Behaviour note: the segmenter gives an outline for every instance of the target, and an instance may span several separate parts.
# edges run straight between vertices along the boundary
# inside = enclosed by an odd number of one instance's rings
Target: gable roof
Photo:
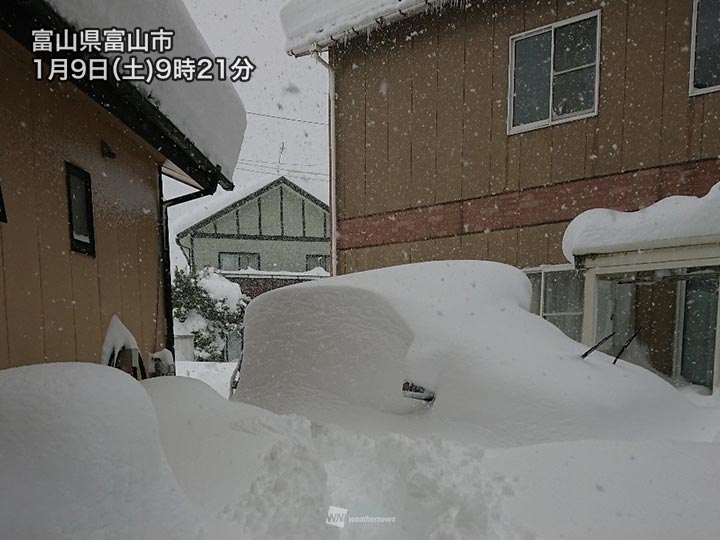
[[[245,109],[231,81],[208,81],[192,82],[155,79],[149,83],[111,80],[75,80],[71,81],[108,111],[123,122],[203,188],[214,188],[218,183],[226,189],[233,189],[232,179],[246,127]],[[57,32],[94,28],[98,29],[111,28],[154,30],[161,27],[174,31],[173,48],[167,55],[215,58],[181,0],[9,0],[9,5],[0,10],[0,27],[32,52],[32,30],[40,28]],[[70,55],[51,53],[32,53],[39,58],[91,58],[101,55],[75,52]],[[144,55],[139,59],[154,58],[157,54]]]
[[[302,197],[324,210],[325,212],[329,212],[328,205],[283,176],[282,176],[253,192],[213,212],[177,234],[177,238],[188,236],[191,233],[209,224],[230,212],[244,205],[248,202],[279,186],[283,186],[297,193]]]
[[[376,28],[399,21],[432,9],[437,9],[446,4],[464,5],[466,0],[293,0],[281,10],[281,20],[287,37],[286,50],[294,56],[301,56],[324,50],[339,42],[343,42],[353,37],[366,34]]]

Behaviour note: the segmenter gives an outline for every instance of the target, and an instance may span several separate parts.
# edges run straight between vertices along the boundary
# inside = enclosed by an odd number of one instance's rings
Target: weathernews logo
[[[343,508],[330,505],[328,510],[328,514],[326,520],[326,524],[344,529],[346,523],[355,524],[393,524],[397,521],[395,517],[377,516],[352,516],[348,517],[348,510]]]
[[[327,514],[326,524],[337,527],[344,528],[347,516],[348,510],[343,508],[336,507],[331,505],[328,510],[328,516]]]

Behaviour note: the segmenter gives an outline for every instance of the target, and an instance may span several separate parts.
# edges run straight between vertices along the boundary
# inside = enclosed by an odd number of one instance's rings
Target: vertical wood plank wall
[[[448,8],[441,13],[417,16],[338,46],[336,59],[337,191],[339,221],[520,190],[720,156],[720,92],[692,97],[688,95],[692,12],[691,0],[526,0],[473,2],[468,9]],[[511,136],[507,135],[509,36],[597,9],[602,9],[599,114],[595,117]],[[340,250],[338,267],[342,273],[430,258],[488,258],[523,266],[565,262],[559,248],[566,222],[398,244]]]
[[[104,333],[113,314],[118,314],[137,339],[143,355],[164,347],[164,322],[159,224],[158,155],[73,85],[35,81],[30,54],[5,34],[0,32],[0,117],[4,126],[0,133],[0,182],[9,221],[0,225],[0,368],[46,362],[69,361],[98,362]],[[92,180],[96,258],[70,251],[65,161],[71,162],[90,173]],[[103,159],[100,150],[101,139],[107,142],[116,154],[115,160]]]

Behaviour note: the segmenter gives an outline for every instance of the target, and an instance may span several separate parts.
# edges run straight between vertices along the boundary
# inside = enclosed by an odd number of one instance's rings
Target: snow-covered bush
[[[245,309],[249,298],[243,295],[239,286],[223,277],[213,268],[205,268],[197,273],[176,267],[173,283],[173,315],[177,327],[185,328],[194,338],[195,359],[199,361],[219,362],[225,360],[224,353],[228,336],[239,333],[242,328]]]

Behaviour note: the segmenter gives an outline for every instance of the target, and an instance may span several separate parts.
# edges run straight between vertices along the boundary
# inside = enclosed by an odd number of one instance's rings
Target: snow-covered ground
[[[0,523],[7,538],[345,539],[639,539],[715,538],[720,527],[716,501],[720,496],[720,407],[716,398],[704,398],[700,407],[652,373],[599,353],[580,359],[581,347],[526,310],[529,287],[523,274],[497,263],[434,263],[373,272],[292,287],[265,295],[248,310],[248,353],[237,398],[229,401],[198,378],[166,377],[138,383],[117,369],[87,364],[39,365],[0,371]],[[398,382],[406,377],[436,392],[433,406],[402,398]],[[231,365],[181,364],[177,371],[210,380]],[[347,509],[342,528],[326,524],[331,506]],[[290,332],[280,339],[258,325],[272,311],[274,326]],[[323,301],[298,311],[309,290]],[[289,347],[296,341],[295,355],[274,357]],[[320,321],[335,321],[332,336]]]
[[[236,364],[229,362],[207,362],[185,361],[176,361],[176,373],[178,376],[197,379],[203,382],[209,386],[219,394],[225,398],[229,396],[230,380]]]

